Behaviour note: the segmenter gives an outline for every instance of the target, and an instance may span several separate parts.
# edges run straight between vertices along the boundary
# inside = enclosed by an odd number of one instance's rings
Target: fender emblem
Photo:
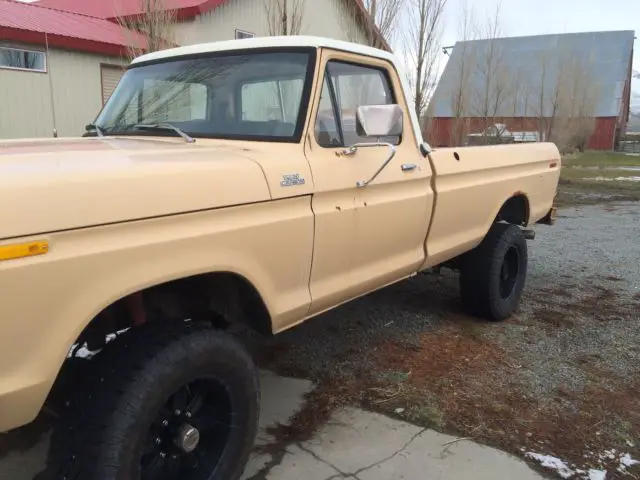
[[[305,185],[305,179],[297,173],[293,174],[289,174],[283,175],[283,179],[280,184],[283,187],[287,187],[301,185]]]

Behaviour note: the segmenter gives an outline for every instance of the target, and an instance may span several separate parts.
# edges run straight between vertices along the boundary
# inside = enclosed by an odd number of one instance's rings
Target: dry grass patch
[[[619,458],[600,458],[597,454],[614,449],[640,457],[637,441],[640,436],[640,382],[618,377],[598,366],[597,359],[584,359],[582,367],[588,374],[588,382],[582,391],[573,391],[560,387],[553,395],[546,398],[533,398],[524,384],[519,381],[518,372],[528,366],[519,364],[494,342],[477,336],[471,338],[460,325],[453,325],[435,334],[423,334],[417,347],[390,341],[381,348],[379,369],[410,370],[410,375],[402,387],[402,392],[381,405],[369,398],[369,406],[390,412],[401,412],[400,416],[416,423],[465,436],[519,454],[529,451],[551,454],[582,468],[608,468],[610,472],[617,470]],[[616,472],[606,478],[622,478],[622,473]]]

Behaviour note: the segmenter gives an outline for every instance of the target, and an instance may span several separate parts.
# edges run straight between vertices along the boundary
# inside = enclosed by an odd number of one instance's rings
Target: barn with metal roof
[[[142,0],[0,0],[0,138],[19,138],[51,136],[78,136],[84,134],[84,126],[95,117],[117,84],[127,62],[125,54],[132,45],[143,51],[146,45],[145,37],[121,27],[117,19],[143,15]],[[171,43],[183,45],[271,34],[263,0],[162,0],[162,8],[174,12],[176,21],[172,28]],[[366,13],[360,0],[316,0],[305,3],[300,33],[353,41],[364,42]]]
[[[430,104],[427,137],[434,146],[452,146],[472,143],[474,138],[489,137],[496,131],[495,125],[508,132],[517,132],[509,137],[546,140],[564,142],[573,136],[584,135],[583,146],[590,149],[613,150],[617,136],[624,133],[629,117],[634,31],[603,31],[476,40],[456,42]],[[565,129],[569,132],[563,136],[561,129]]]

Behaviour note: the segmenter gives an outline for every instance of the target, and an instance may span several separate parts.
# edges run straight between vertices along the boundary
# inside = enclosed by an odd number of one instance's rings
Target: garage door
[[[116,87],[120,79],[124,73],[124,68],[119,66],[109,65],[101,65],[101,72],[102,94],[103,105],[104,105]]]

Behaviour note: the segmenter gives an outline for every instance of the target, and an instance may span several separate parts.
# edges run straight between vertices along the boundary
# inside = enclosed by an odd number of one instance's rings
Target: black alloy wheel
[[[504,257],[500,274],[500,295],[502,299],[507,299],[513,292],[517,282],[520,268],[520,257],[518,248],[511,246]]]
[[[186,384],[171,396],[158,413],[150,428],[141,454],[140,465],[141,480],[209,480],[219,466],[233,426],[233,407],[225,386],[215,379],[200,379]]]
[[[41,478],[57,480],[238,480],[242,474],[254,443],[258,425],[260,402],[258,371],[243,346],[230,336],[205,325],[198,325],[191,322],[171,322],[167,324],[150,324],[134,328],[110,343],[90,361],[88,367],[70,396],[53,432],[46,470]]]

